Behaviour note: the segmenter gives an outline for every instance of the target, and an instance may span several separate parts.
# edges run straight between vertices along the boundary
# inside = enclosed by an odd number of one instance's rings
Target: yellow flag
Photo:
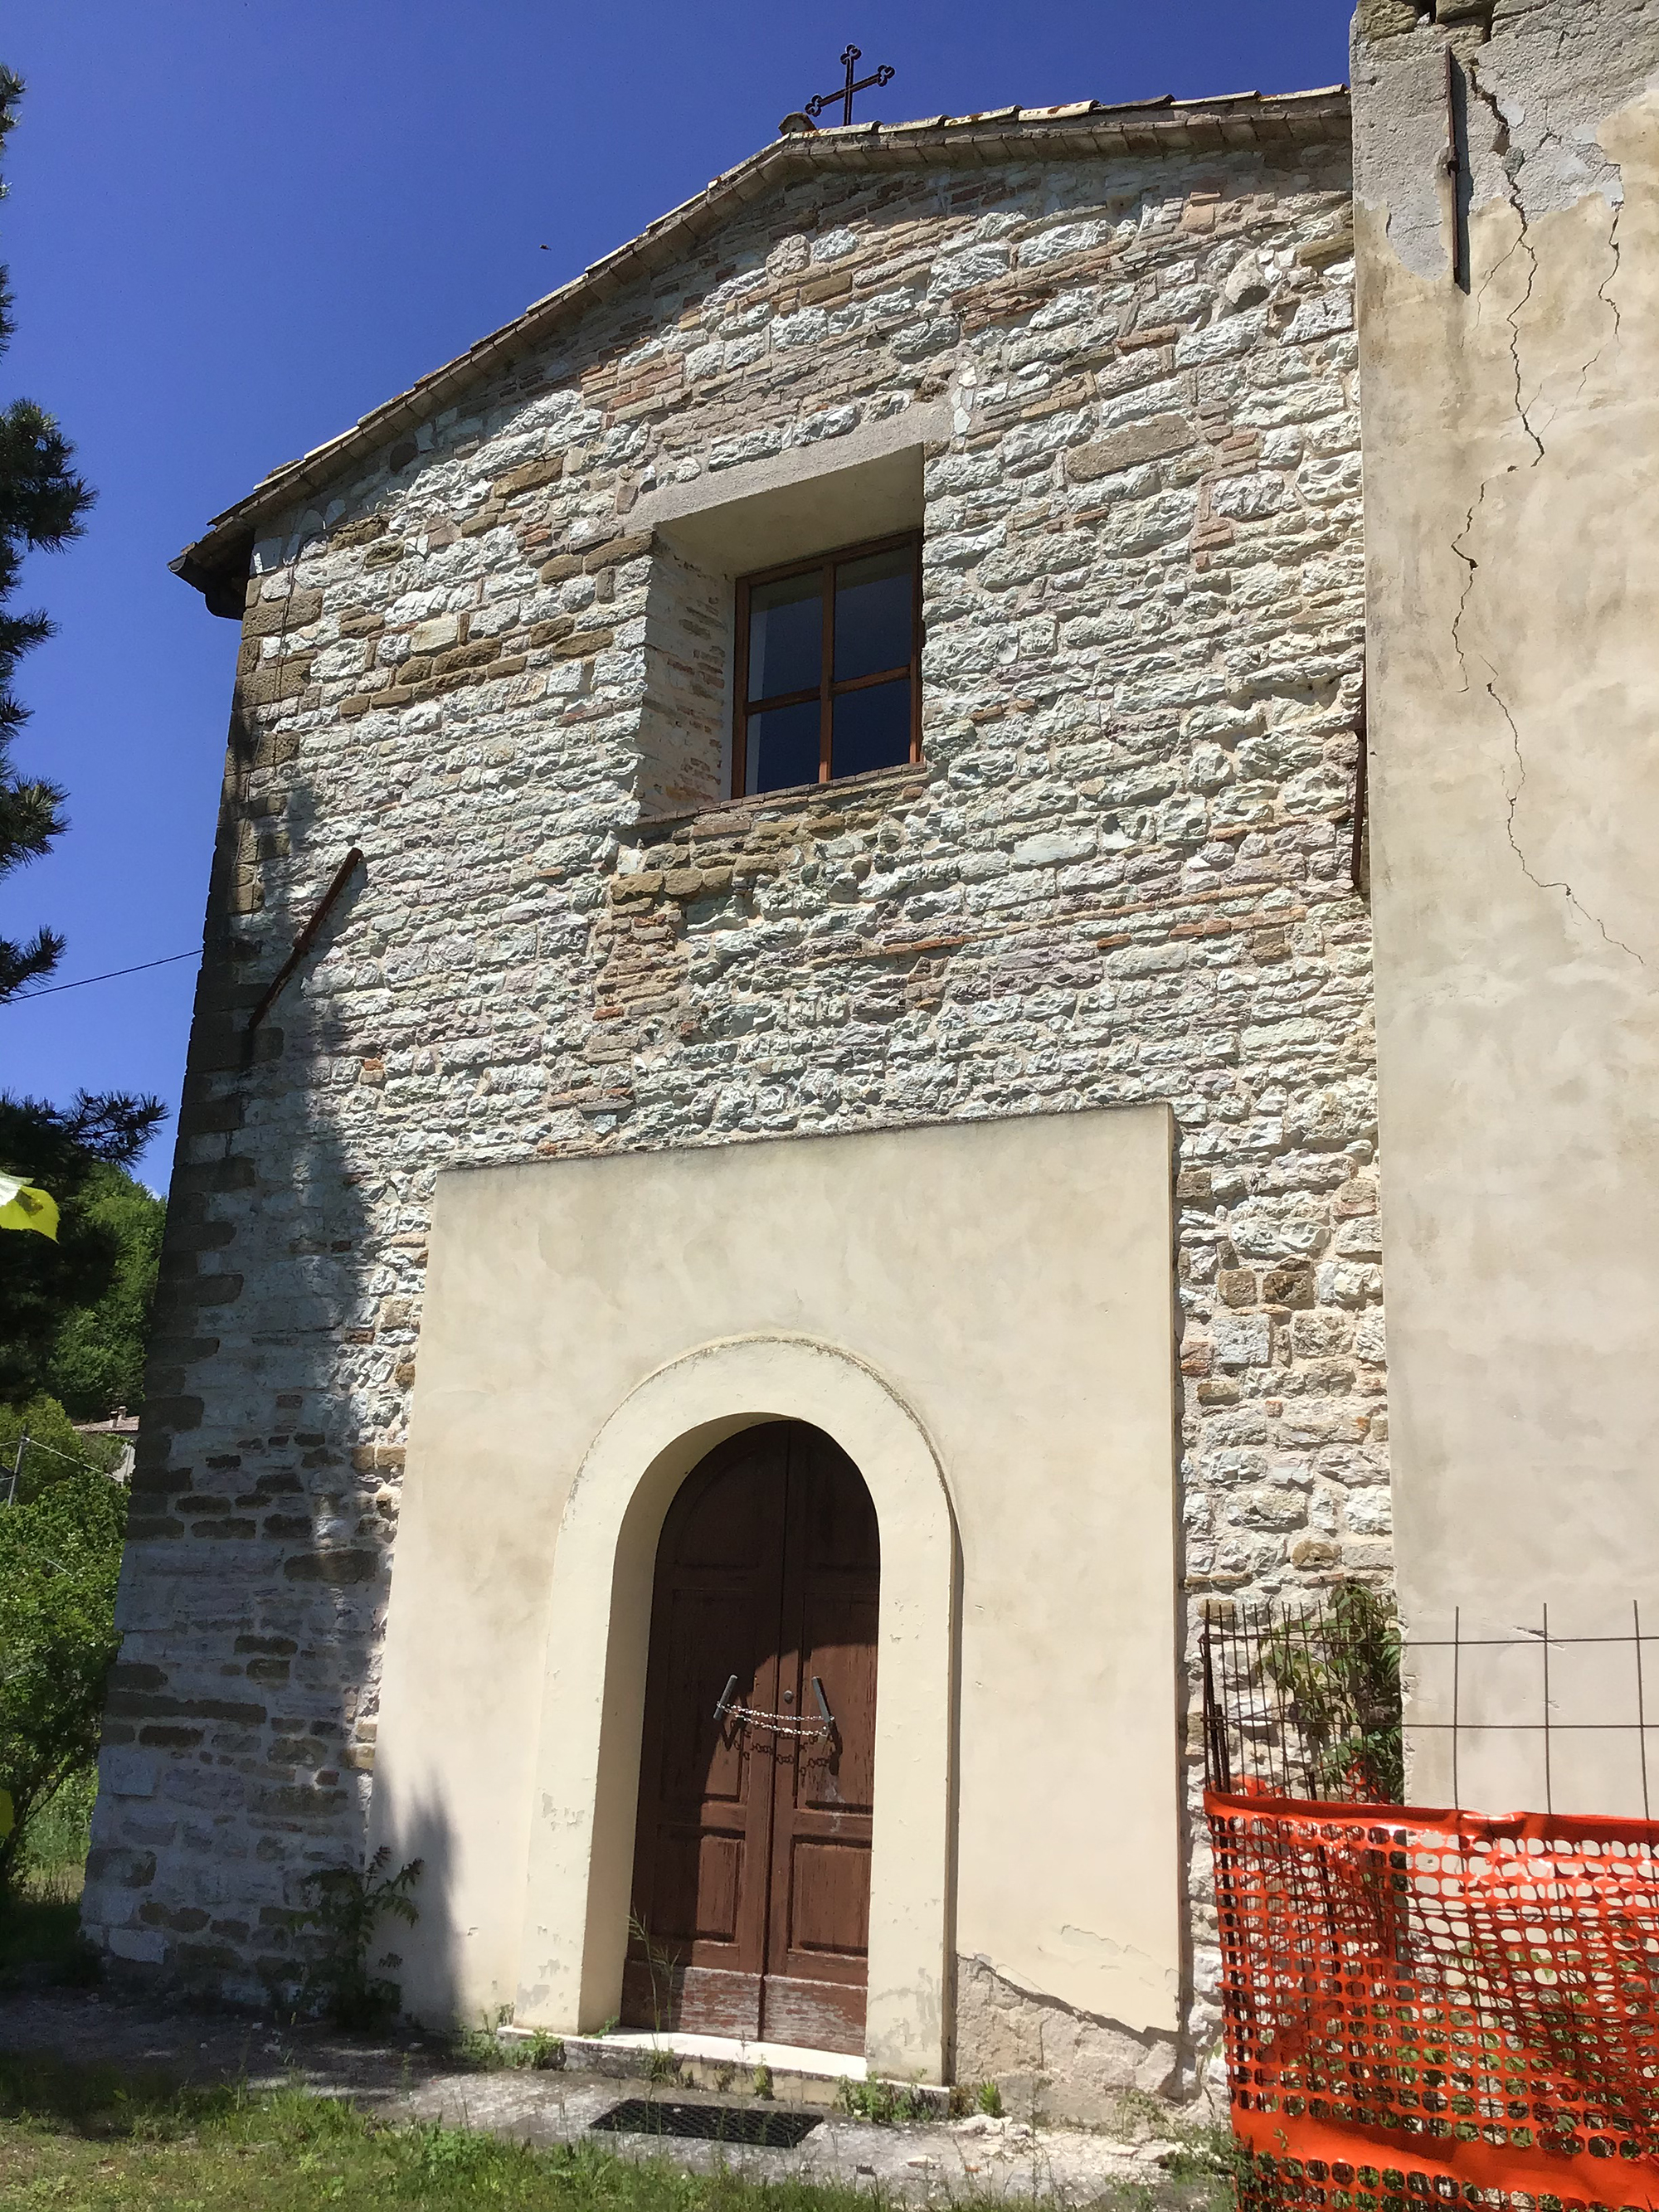
[[[14,1176],[0,1172],[0,1228],[34,1231],[57,1242],[58,1207],[49,1194]]]

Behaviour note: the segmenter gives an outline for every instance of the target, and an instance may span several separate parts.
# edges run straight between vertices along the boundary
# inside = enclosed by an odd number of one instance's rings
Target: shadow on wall
[[[398,1272],[419,1260],[395,1249],[396,1197],[359,1171],[379,1148],[343,1143],[346,1117],[381,1110],[369,1048],[305,996],[315,951],[290,981],[265,1025],[250,1034],[247,1019],[295,933],[287,915],[258,941],[210,925],[226,913],[240,831],[222,833],[152,1330],[148,1387],[118,1613],[124,1645],[110,1680],[82,1924],[116,1967],[143,1979],[259,2003],[289,1996],[300,1972],[290,1914],[307,1903],[307,1875],[362,1864],[373,1763],[377,1659],[390,1577],[404,1407],[415,1338]],[[441,1881],[447,1853],[432,1836],[427,1882]],[[348,893],[316,951],[336,939],[349,913]]]
[[[398,1986],[400,2004],[410,2018],[431,2025],[469,2025],[465,1966],[460,1948],[464,1935],[453,1902],[457,1869],[457,1838],[450,1815],[440,1802],[429,1796],[404,1801],[384,1783],[375,1790],[374,1835],[397,1838],[385,1869],[391,1875],[401,1866],[417,1861],[421,1870],[410,1893],[418,1917],[418,1932],[407,1930],[389,1918],[380,1924],[370,1948],[371,1972],[384,1975]],[[482,2021],[475,2012],[470,2025],[495,2025],[486,2007]]]

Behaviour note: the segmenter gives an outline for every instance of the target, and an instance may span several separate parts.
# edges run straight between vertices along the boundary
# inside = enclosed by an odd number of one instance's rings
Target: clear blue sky
[[[18,757],[70,787],[71,830],[50,857],[0,882],[0,931],[17,936],[46,921],[68,933],[62,982],[198,945],[236,638],[165,565],[205,522],[276,464],[315,445],[554,288],[773,137],[781,115],[835,83],[848,40],[898,75],[860,111],[888,120],[1008,105],[1309,88],[1346,77],[1348,0],[885,0],[669,7],[650,0],[36,0],[7,10],[0,54],[28,86],[0,207],[0,259],[9,263],[20,334],[0,368],[0,399],[23,392],[58,415],[100,499],[79,544],[30,563],[25,597],[56,617],[60,635],[24,660],[19,690],[33,711]],[[177,1101],[195,970],[187,962],[0,1009],[0,1087],[64,1100],[78,1087],[150,1090]],[[172,1151],[169,1123],[141,1170],[164,1188]]]

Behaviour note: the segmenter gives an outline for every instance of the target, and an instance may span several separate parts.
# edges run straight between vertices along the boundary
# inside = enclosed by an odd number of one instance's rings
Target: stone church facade
[[[867,1959],[868,2020],[836,2046],[918,2078],[1042,2077],[1060,2109],[1189,2081],[1208,2032],[1205,1872],[1189,1851],[1197,1608],[1392,1576],[1364,747],[1366,639],[1351,100],[1338,91],[792,131],[467,355],[256,489],[177,564],[243,635],[105,1741],[87,1926],[131,1966],[252,1998],[289,1974],[296,1884],[381,1842],[428,1864],[405,1997],[428,2018],[497,2008],[567,2033],[616,2017],[653,1729],[673,1501],[770,1423],[828,1437],[869,1487],[882,1556],[867,1922],[819,1948]],[[918,721],[884,765],[769,782],[738,647],[763,579],[872,544],[916,566]],[[1371,9],[1372,76],[1464,52],[1492,23]],[[288,952],[341,872],[345,884],[268,1012]],[[780,2006],[800,1981],[773,1959],[754,1970]]]

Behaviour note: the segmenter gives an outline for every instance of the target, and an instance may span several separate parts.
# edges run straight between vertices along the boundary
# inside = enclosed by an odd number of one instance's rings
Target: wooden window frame
[[[732,789],[733,799],[767,796],[746,792],[749,716],[818,699],[820,710],[818,785],[833,781],[833,708],[837,696],[908,675],[911,687],[909,764],[921,760],[921,531],[912,530],[860,542],[739,577],[737,586]],[[909,662],[864,677],[835,681],[833,676],[835,593],[833,578],[839,564],[903,547],[912,550],[912,652]],[[817,686],[750,702],[747,696],[750,666],[750,597],[755,587],[816,572],[821,574],[822,634],[820,679]]]

